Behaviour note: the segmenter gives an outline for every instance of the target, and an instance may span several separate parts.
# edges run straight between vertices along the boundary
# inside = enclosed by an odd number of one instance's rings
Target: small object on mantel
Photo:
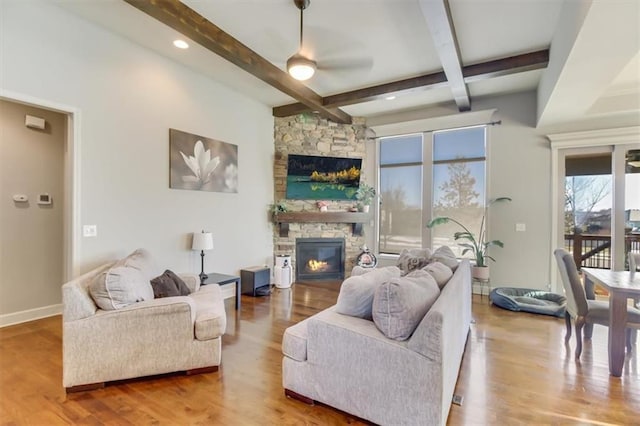
[[[353,206],[349,208],[349,212],[358,212],[358,210],[357,206]]]

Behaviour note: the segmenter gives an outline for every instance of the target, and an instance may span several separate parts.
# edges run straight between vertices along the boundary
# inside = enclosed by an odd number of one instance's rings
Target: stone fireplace
[[[289,154],[359,158],[365,158],[365,143],[376,136],[367,128],[363,118],[354,117],[353,124],[338,124],[322,118],[318,115],[310,113],[287,117],[276,117],[274,124],[274,141],[275,147],[274,170],[274,201],[284,201],[289,212],[297,212],[320,213],[315,200],[294,200],[286,199],[287,158]],[[343,256],[342,277],[349,275],[366,240],[361,232],[354,232],[354,227],[350,220],[330,222],[297,220],[287,223],[287,233],[282,232],[283,227],[277,223],[273,225],[274,245],[274,255],[291,255],[293,271],[299,271],[296,244],[297,239],[317,238],[341,239],[343,243]],[[354,205],[354,201],[323,200],[327,201],[329,213],[336,212],[346,213]]]
[[[295,274],[296,281],[321,280],[336,280],[343,279],[345,270],[344,253],[344,248],[345,242],[344,238],[298,238],[296,241],[296,256],[297,262]]]

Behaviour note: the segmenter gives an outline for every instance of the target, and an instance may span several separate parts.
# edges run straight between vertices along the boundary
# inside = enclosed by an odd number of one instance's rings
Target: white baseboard
[[[56,304],[17,312],[13,313],[0,315],[0,328],[26,322],[48,317],[61,314],[63,308],[62,304]]]

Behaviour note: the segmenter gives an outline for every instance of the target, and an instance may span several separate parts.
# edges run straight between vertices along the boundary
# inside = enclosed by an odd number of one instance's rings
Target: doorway
[[[3,261],[2,304],[0,308],[0,327],[60,314],[62,310],[60,289],[62,284],[76,274],[76,224],[77,189],[75,184],[77,161],[77,145],[74,136],[78,134],[78,109],[41,100],[28,96],[5,91],[0,99],[2,111],[3,166],[2,185],[3,202],[2,241]],[[12,274],[19,275],[19,279],[11,278]],[[32,117],[27,124],[27,115]]]

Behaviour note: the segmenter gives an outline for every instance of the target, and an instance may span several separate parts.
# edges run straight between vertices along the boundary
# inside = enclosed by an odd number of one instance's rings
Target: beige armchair
[[[120,260],[97,268],[62,286],[63,306],[63,386],[70,392],[102,387],[105,382],[179,371],[194,373],[216,371],[221,361],[221,339],[226,327],[226,318],[223,298],[218,284],[201,286],[197,275],[180,275],[192,292],[189,296],[177,296],[154,299],[152,291],[150,299],[134,303],[112,310],[105,310],[97,306],[91,294],[91,287],[100,275],[115,270],[124,263]],[[148,267],[144,272],[150,275],[159,272]]]

